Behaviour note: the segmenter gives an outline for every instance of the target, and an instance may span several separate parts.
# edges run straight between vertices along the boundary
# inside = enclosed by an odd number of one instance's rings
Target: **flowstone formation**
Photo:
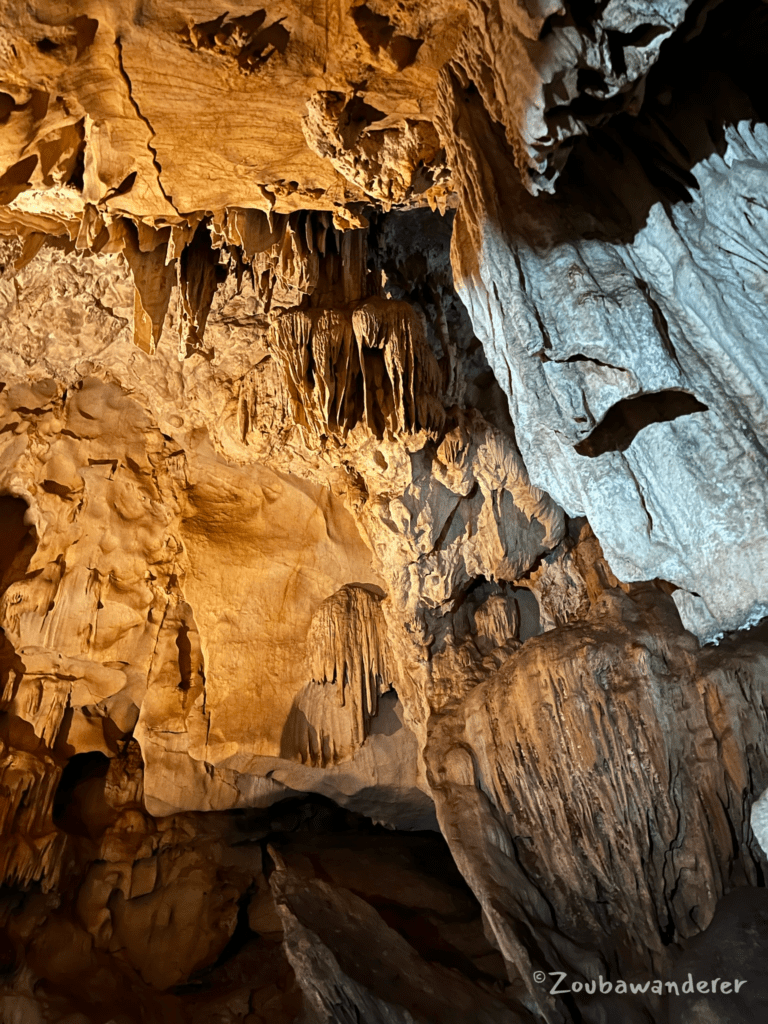
[[[765,345],[768,7],[760,0],[509,0],[284,2],[259,10],[242,3],[6,2],[0,5],[0,1012],[1,1024],[467,1024],[743,1023],[762,1006],[757,951],[767,942],[764,896],[768,760],[768,352]]]

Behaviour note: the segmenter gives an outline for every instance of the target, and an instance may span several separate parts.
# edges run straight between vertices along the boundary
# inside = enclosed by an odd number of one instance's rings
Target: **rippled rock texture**
[[[765,350],[768,8],[759,0],[602,0],[284,2],[261,10],[239,3],[40,3],[0,3],[0,1021],[10,1024],[450,1024],[591,1024],[747,1020],[764,998],[746,945],[764,943],[765,852],[761,808],[767,781],[768,355]],[[745,971],[738,994],[670,987]]]
[[[572,515],[587,515],[616,574],[627,581],[661,577],[678,587],[675,598],[686,626],[706,641],[765,616],[766,392],[761,256],[765,224],[761,213],[768,137],[761,119],[762,95],[753,85],[748,57],[745,66],[723,42],[738,37],[729,8],[711,11],[704,31],[696,20],[648,77],[649,94],[636,118],[617,117],[577,148],[556,196],[532,200],[510,175],[506,141],[459,64],[449,67],[442,82],[444,128],[457,136],[450,151],[463,199],[454,241],[454,261],[462,276],[459,289],[499,381],[507,392],[521,450],[532,477]],[[744,4],[739,10],[756,33],[764,31],[764,6]],[[708,97],[717,97],[718,123],[712,122]]]

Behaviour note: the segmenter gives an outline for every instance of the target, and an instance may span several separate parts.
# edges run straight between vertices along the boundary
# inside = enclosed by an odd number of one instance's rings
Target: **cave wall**
[[[635,997],[550,993],[540,977],[672,978],[726,931],[736,949],[750,920],[737,890],[762,898],[766,865],[758,796],[767,788],[764,615],[768,612],[764,193],[768,141],[762,69],[768,18],[763,2],[440,2],[244,5],[77,1],[74,5],[3,3],[0,88],[0,1016],[36,1024],[220,1022],[658,1022],[696,1009],[651,990]],[[711,1021],[752,1013],[751,988],[741,1002],[700,1004]]]
[[[750,89],[750,50],[738,68],[722,37],[739,47],[730,9],[716,9],[698,36],[693,22],[649,75],[650,95],[635,119],[624,114],[575,147],[556,196],[531,200],[509,174],[509,159],[501,130],[460,66],[446,70],[442,84],[444,128],[455,132],[453,159],[464,194],[453,250],[461,293],[499,381],[507,392],[521,450],[533,478],[573,516],[587,515],[616,574],[625,581],[662,578],[678,587],[675,596],[684,624],[705,641],[757,622],[764,616],[765,388],[761,256],[765,226],[760,212],[765,160],[760,90]],[[764,33],[763,5],[746,4],[739,10],[750,32]]]

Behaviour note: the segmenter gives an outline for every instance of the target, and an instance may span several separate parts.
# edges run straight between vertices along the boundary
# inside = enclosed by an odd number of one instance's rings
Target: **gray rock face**
[[[657,60],[663,43],[682,25],[692,5],[691,0],[610,0],[606,4],[567,2],[559,0],[519,0],[515,2],[469,0],[470,25],[455,60],[476,87],[493,118],[503,126],[521,178],[532,194],[552,192],[576,138],[620,110],[636,113],[643,101],[647,74]]]
[[[673,80],[665,100],[653,101],[637,125],[624,122],[575,155],[558,198],[531,200],[511,178],[509,154],[481,103],[448,74],[443,95],[457,140],[453,153],[465,184],[453,250],[460,291],[497,377],[507,393],[520,448],[533,482],[549,492],[571,516],[586,514],[616,575],[626,582],[660,577],[680,588],[674,596],[684,623],[704,641],[755,623],[768,612],[768,365],[764,321],[766,219],[763,198],[768,180],[768,131],[748,119],[749,104],[729,80],[713,74],[698,87],[721,91],[725,125],[720,133],[705,121],[696,90]],[[638,137],[664,157],[671,177],[660,185],[635,152]]]
[[[768,855],[768,791],[762,793],[752,806],[751,815],[751,827],[758,842],[763,851]]]

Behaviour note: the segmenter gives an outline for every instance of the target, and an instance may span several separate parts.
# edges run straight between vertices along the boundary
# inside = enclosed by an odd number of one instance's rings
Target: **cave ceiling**
[[[768,5],[762,0],[287,0],[258,9],[241,0],[0,0],[0,1024],[744,1024],[768,1004],[762,966],[768,946],[768,631],[768,92]]]

